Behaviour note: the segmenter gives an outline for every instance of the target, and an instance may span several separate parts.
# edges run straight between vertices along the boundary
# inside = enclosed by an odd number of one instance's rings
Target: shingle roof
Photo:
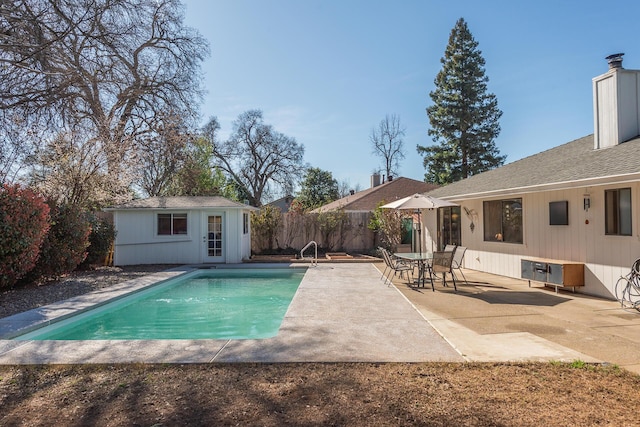
[[[312,212],[328,211],[343,208],[347,211],[373,211],[381,201],[390,202],[417,193],[424,193],[432,190],[437,187],[436,185],[403,177],[399,177],[380,185],[356,193],[337,200],[314,210]]]
[[[436,189],[428,193],[436,197],[453,199],[463,197],[489,195],[493,192],[504,192],[508,190],[515,192],[524,192],[539,191],[545,188],[585,186],[597,180],[608,179],[612,181],[624,179],[625,175],[640,174],[640,137],[609,148],[594,149],[593,134],[559,146],[500,167]]]
[[[175,197],[154,197],[143,199],[133,200],[124,204],[108,208],[108,210],[148,209],[186,209],[209,208],[233,208],[256,209],[248,205],[230,200],[223,197],[215,196],[179,196]]]

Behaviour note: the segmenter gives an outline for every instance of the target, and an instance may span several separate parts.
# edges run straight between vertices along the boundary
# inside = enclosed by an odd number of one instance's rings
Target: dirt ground
[[[427,426],[630,426],[638,424],[637,408],[640,404],[640,377],[614,367],[583,365],[574,361],[572,365],[555,363],[511,364],[430,363],[426,364],[273,364],[14,366],[0,366],[0,426],[187,426],[240,425],[281,426],[285,425],[324,426],[420,425]]]

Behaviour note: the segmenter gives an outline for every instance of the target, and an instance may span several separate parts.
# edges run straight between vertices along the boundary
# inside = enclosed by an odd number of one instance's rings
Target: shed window
[[[187,235],[187,213],[172,213],[170,214],[157,214],[157,235]]]
[[[630,188],[605,190],[605,233],[608,235],[617,235],[632,236],[631,192]]]
[[[483,209],[484,241],[500,241],[510,243],[523,243],[522,218],[522,198],[492,201],[485,201],[483,204]]]
[[[249,232],[249,214],[247,213],[243,213],[243,234],[248,234]]]

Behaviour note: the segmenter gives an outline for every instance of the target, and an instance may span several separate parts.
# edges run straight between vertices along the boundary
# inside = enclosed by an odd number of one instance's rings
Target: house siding
[[[585,263],[585,286],[577,291],[608,298],[613,298],[615,283],[621,275],[627,274],[634,260],[640,257],[640,223],[638,214],[640,207],[640,183],[634,182],[573,189],[512,195],[496,198],[479,199],[459,201],[462,206],[477,213],[474,231],[470,229],[471,219],[462,213],[462,245],[468,247],[464,260],[464,267],[509,277],[520,278],[520,260],[524,257],[537,257],[580,262]],[[523,244],[484,241],[483,218],[483,201],[516,198],[522,198],[523,210]],[[605,189],[632,188],[632,236],[619,236],[605,235],[604,202]],[[549,202],[563,200],[569,201],[569,225],[549,225]],[[425,217],[426,224],[431,230],[435,230],[435,214]],[[584,194],[590,194],[591,206],[587,212],[583,207]]]

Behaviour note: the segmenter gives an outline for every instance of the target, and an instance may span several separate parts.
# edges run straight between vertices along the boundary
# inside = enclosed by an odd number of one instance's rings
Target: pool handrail
[[[318,254],[317,243],[314,241],[310,241],[301,251],[300,253],[301,259],[304,259],[304,251],[310,247],[312,245],[316,246],[315,247],[315,256],[311,261],[312,266],[317,266],[318,258]]]

